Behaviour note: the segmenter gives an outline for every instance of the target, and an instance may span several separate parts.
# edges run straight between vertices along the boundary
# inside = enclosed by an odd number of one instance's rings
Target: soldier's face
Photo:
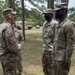
[[[60,19],[62,15],[63,14],[59,11],[61,10],[57,10],[55,13],[55,17],[56,19]]]
[[[7,13],[7,18],[13,22],[14,20],[15,15],[14,15],[10,13],[8,15]]]
[[[55,13],[55,18],[58,19],[62,19],[60,18],[64,17],[65,13],[65,9],[59,9],[61,10],[57,10]]]
[[[44,18],[48,21],[50,21],[52,18],[52,14],[48,13],[49,14],[44,14]]]

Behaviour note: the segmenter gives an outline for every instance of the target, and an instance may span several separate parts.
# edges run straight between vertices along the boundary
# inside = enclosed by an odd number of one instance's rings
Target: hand
[[[19,50],[20,48],[21,50],[21,45],[23,44],[20,43],[17,45]]]
[[[70,58],[65,58],[65,63],[69,63],[71,61]]]

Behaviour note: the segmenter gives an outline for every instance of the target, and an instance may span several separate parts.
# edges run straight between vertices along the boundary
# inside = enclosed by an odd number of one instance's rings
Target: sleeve
[[[75,28],[73,25],[71,25],[67,26],[67,27],[66,31],[67,29],[66,36],[67,45],[66,50],[66,57],[65,61],[68,62],[70,60],[74,49],[73,50],[73,45],[75,40],[74,39],[74,34],[75,36],[74,32]]]
[[[22,33],[20,31],[19,33],[19,41],[21,42],[23,39]]]
[[[44,34],[45,22],[43,24],[42,35],[42,39],[44,39]]]
[[[8,50],[13,51],[17,51],[18,49],[17,45],[17,41],[15,37],[14,33],[13,33],[11,28],[7,28],[6,31],[6,33],[7,45]]]
[[[54,43],[55,32],[55,28],[57,24],[56,22],[54,23],[53,24],[52,31],[49,31],[50,34],[48,35],[50,35],[51,43]],[[52,33],[52,37],[51,35]]]
[[[54,23],[53,29],[53,33],[52,42],[54,42],[55,33],[56,25],[59,23]]]

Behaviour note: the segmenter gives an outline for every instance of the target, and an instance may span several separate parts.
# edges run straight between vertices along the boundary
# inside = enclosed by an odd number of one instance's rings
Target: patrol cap
[[[54,8],[55,12],[57,10],[63,9],[67,9],[68,8],[66,3],[59,3],[61,4],[57,4],[55,10]]]
[[[14,12],[12,8],[7,8],[2,11],[3,13],[3,15],[9,14],[10,13],[14,15],[16,15],[16,14],[15,10]]]
[[[49,8],[47,9],[42,13],[45,14],[49,13],[53,14],[53,9]]]

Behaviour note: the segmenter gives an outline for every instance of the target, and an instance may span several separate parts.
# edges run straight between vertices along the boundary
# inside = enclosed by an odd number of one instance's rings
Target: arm
[[[75,28],[73,25],[69,25],[68,27],[67,25],[66,31],[67,29],[66,34],[66,40],[67,44],[66,51],[66,57],[65,61],[68,62],[71,58],[73,51],[73,45],[75,40],[74,39],[74,34],[75,36],[74,32]]]
[[[16,52],[18,49],[17,45],[17,41],[13,32],[12,31],[11,27],[10,27],[6,29],[6,36],[7,44],[7,48],[8,50]]]

